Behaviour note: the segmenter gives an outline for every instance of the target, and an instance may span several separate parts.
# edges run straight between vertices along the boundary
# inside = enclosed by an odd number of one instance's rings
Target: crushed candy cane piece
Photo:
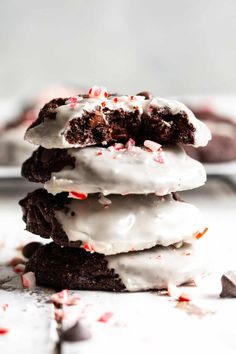
[[[90,244],[86,243],[82,246],[86,251],[93,253],[96,251],[94,249]]]
[[[185,293],[187,292],[182,292],[179,296],[177,300],[180,302],[190,302],[192,299],[190,295],[191,294]]]
[[[17,273],[23,273],[25,269],[25,265],[23,264],[18,264],[14,267],[14,271]]]
[[[125,147],[124,144],[120,143],[115,143],[113,146],[116,151],[118,151],[122,149],[122,151]]]
[[[1,305],[2,310],[5,311],[9,308],[9,304],[6,303],[6,304]]]
[[[118,103],[118,98],[116,97],[114,97],[113,101],[114,103]]]
[[[67,289],[65,289],[61,291],[53,294],[50,298],[51,302],[59,304],[66,304],[68,302],[69,298],[69,290]]]
[[[165,163],[163,151],[162,151],[160,147],[159,151],[155,152],[153,152],[153,158],[155,162],[163,164],[164,163]]]
[[[100,148],[98,151],[97,149],[96,155],[99,156],[103,154],[103,152]]]
[[[107,206],[111,204],[112,202],[111,200],[106,197],[102,194],[99,196],[98,202],[103,205]]]
[[[125,148],[128,150],[133,150],[133,148],[135,145],[135,141],[131,138],[130,138],[125,145]]]
[[[76,295],[72,296],[70,296],[69,291],[68,289],[65,289],[61,291],[52,295],[49,300],[55,304],[67,305],[69,306],[76,305],[79,303],[80,299],[80,297]]]
[[[154,152],[156,152],[163,146],[153,141],[149,140],[145,140],[144,142],[144,146],[150,150]]]
[[[113,315],[113,313],[111,312],[105,312],[97,321],[99,322],[106,323],[110,320]]]
[[[72,192],[69,192],[69,197],[74,198],[81,200],[83,200],[87,199],[88,195],[85,193],[79,193],[74,191],[70,191]]]
[[[90,98],[107,98],[108,96],[108,92],[106,88],[104,87],[103,87],[94,86],[90,88],[88,94]]]
[[[205,235],[208,230],[208,227],[207,227],[202,231],[204,232],[197,232],[193,234],[193,237],[197,239],[199,239]]]
[[[25,273],[21,276],[22,282],[23,287],[30,289],[30,290],[35,288],[36,284],[36,280],[35,275],[34,273],[30,271],[30,272]]]
[[[8,333],[9,331],[9,329],[8,328],[0,327],[0,335],[4,335]]]

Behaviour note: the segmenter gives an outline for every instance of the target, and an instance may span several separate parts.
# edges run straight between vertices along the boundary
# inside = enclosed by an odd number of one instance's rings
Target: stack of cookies
[[[205,146],[211,137],[210,132],[204,123],[200,122],[186,106],[178,102],[159,98],[153,98],[148,92],[141,92],[135,96],[111,94],[104,88],[95,86],[90,89],[88,94],[67,98],[58,98],[51,101],[42,108],[37,119],[28,129],[25,137],[27,141],[39,146],[29,159],[24,162],[22,169],[22,175],[30,181],[44,183],[44,189],[39,189],[29,194],[20,202],[27,230],[44,238],[50,238],[54,241],[39,247],[27,263],[25,272],[34,272],[37,284],[58,288],[119,291],[134,291],[167,288],[169,284],[179,285],[193,280],[204,272],[196,245],[206,229],[199,210],[194,206],[181,200],[176,192],[196,188],[204,184],[206,180],[205,170],[201,164],[186,155],[181,145]]]

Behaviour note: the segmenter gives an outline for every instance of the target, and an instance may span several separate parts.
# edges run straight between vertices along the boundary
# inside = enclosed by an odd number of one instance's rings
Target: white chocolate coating
[[[175,201],[171,195],[163,197],[157,197],[154,193],[147,196],[143,195],[130,195],[126,196],[114,195],[109,196],[108,200],[104,199],[104,203],[111,203],[104,205],[99,202],[98,195],[91,195],[85,200],[78,200],[72,199],[68,205],[69,210],[65,211],[61,210],[56,212],[56,217],[62,226],[70,241],[76,241],[81,240],[83,244],[88,244],[97,252],[107,255],[138,250],[148,249],[158,244],[165,246],[181,242],[193,242],[197,240],[192,235],[203,228],[203,224],[201,215],[198,209],[194,206],[185,202]]]
[[[55,120],[46,120],[40,124],[30,129],[26,132],[25,139],[31,143],[36,145],[40,145],[46,148],[59,148],[82,147],[78,144],[72,144],[66,141],[65,137],[70,121],[74,118],[80,118],[86,112],[93,112],[99,108],[103,110],[102,103],[106,102],[106,107],[112,110],[122,109],[127,112],[131,112],[138,109],[141,115],[143,113],[150,114],[150,106],[159,108],[168,107],[173,115],[177,114],[181,111],[186,113],[188,121],[195,127],[194,138],[194,146],[205,146],[211,138],[211,134],[210,131],[205,124],[198,120],[190,110],[183,104],[177,101],[164,99],[157,97],[153,99],[145,100],[143,96],[132,96],[132,101],[130,96],[118,96],[118,102],[113,101],[114,97],[104,98],[85,98],[87,99],[78,98],[78,102],[72,105],[68,103],[56,109],[57,113]],[[105,123],[106,121],[105,115],[103,116]],[[166,122],[164,123],[167,125],[170,123]]]
[[[89,147],[80,149],[69,149],[68,153],[76,158],[76,165],[74,169],[64,168],[61,172],[53,173],[51,179],[45,184],[45,188],[52,194],[56,194],[63,191],[75,191],[81,193],[101,193],[105,195],[110,194],[144,194],[155,193],[158,195],[165,195],[172,192],[196,188],[204,184],[206,180],[206,174],[202,165],[198,162],[186,155],[182,148],[176,146],[163,148],[163,153],[164,163],[155,162],[155,156],[153,153],[137,147],[132,150],[125,149],[117,151],[104,148]],[[102,155],[97,155],[97,151],[102,151]]]
[[[126,287],[128,291],[138,291],[152,289],[162,289],[167,288],[168,284],[180,285],[195,279],[205,273],[204,263],[200,251],[189,245],[185,245],[179,248],[169,247],[156,247],[149,250],[111,256],[106,257],[109,268],[114,269],[121,279]]]

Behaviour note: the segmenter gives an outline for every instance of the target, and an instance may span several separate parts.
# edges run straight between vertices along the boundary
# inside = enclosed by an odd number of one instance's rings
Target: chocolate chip
[[[83,326],[78,320],[74,325],[62,333],[61,338],[62,341],[74,342],[79,341],[87,340],[91,338],[91,333],[88,328]]]
[[[139,96],[144,96],[146,100],[147,99],[151,99],[153,96],[150,92],[146,91],[144,91],[137,94]]]
[[[36,251],[41,245],[42,247],[42,243],[38,242],[32,242],[27,244],[23,247],[22,252],[25,258],[29,259],[30,258],[31,258]]]
[[[227,273],[223,275],[221,279],[222,287],[222,291],[220,295],[220,297],[225,298],[235,298],[236,296],[236,271],[228,271]]]

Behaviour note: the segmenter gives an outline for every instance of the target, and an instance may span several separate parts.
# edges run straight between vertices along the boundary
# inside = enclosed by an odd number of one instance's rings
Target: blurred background
[[[236,82],[236,0],[230,0],[177,0],[149,0],[143,1],[121,0],[117,1],[107,0],[94,1],[84,0],[43,0],[39,1],[25,0],[0,0],[0,97],[13,97],[27,98],[50,84],[61,83],[74,83],[88,87],[94,84],[103,85],[111,90],[134,93],[144,89],[148,89],[158,95],[174,95],[194,93],[226,93],[235,92]]]

